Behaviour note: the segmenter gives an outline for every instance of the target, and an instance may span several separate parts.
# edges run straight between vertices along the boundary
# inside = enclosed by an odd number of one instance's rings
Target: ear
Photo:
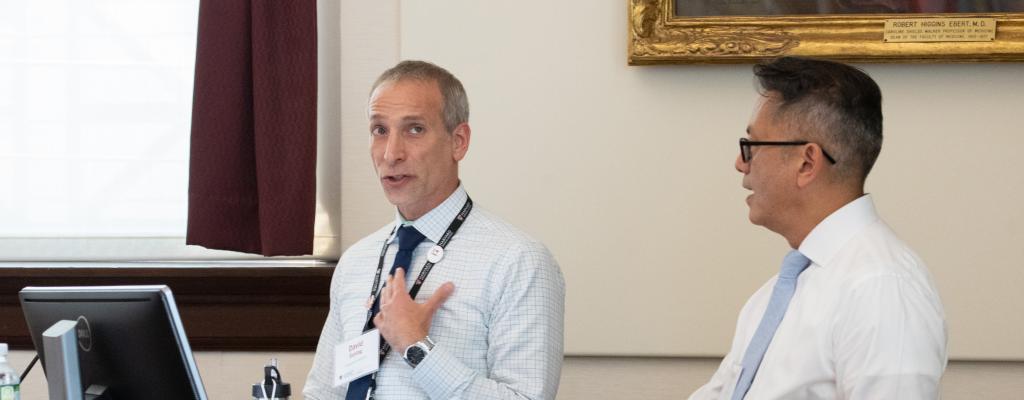
[[[471,135],[471,129],[467,122],[458,125],[451,134],[452,135],[453,157],[456,162],[461,161],[465,156],[468,151]]]
[[[824,174],[824,169],[827,162],[820,146],[814,143],[811,143],[804,146],[800,156],[801,165],[798,172],[797,186],[801,188],[805,188]]]

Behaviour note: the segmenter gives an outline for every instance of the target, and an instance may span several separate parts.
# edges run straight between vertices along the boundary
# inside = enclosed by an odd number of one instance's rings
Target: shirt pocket
[[[350,287],[340,293],[339,314],[342,331],[345,333],[344,337],[349,338],[362,333],[362,329],[366,322],[368,314],[368,309],[366,306],[370,295],[369,284],[362,288]]]

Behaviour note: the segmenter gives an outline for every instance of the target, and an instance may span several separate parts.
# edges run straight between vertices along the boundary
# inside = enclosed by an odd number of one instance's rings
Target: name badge
[[[356,379],[378,371],[379,367],[379,350],[381,337],[377,329],[373,329],[356,338],[335,346],[334,353],[334,387],[344,385]]]

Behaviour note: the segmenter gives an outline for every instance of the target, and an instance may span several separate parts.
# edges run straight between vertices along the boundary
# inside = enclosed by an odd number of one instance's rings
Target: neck
[[[444,185],[445,189],[437,191],[428,201],[420,202],[419,204],[404,206],[398,206],[398,210],[403,219],[410,221],[415,221],[441,204],[459,187],[459,179],[453,181]]]
[[[857,190],[835,191],[823,193],[817,196],[809,196],[812,201],[802,204],[806,207],[801,207],[798,212],[799,220],[784,232],[779,232],[787,241],[792,249],[798,249],[809,233],[827,217],[847,204],[864,195],[863,188]]]

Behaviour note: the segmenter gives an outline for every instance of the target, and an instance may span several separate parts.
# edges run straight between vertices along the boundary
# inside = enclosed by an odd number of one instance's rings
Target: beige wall
[[[725,351],[738,309],[749,294],[769,276],[786,245],[769,232],[747,224],[738,175],[730,167],[754,97],[748,66],[703,66],[630,67],[625,66],[625,1],[418,2],[341,0],[338,28],[321,22],[321,29],[340,30],[340,94],[340,121],[325,114],[320,122],[341,127],[342,239],[343,248],[389,220],[392,212],[380,193],[366,153],[365,102],[368,87],[377,74],[401,58],[424,58],[452,69],[468,87],[472,104],[473,143],[462,176],[475,199],[547,242],[560,261],[568,283],[567,352],[573,354],[721,355]],[[886,98],[886,144],[869,186],[884,216],[929,262],[947,309],[953,358],[1024,359],[1023,293],[1024,219],[1024,181],[1017,172],[1017,140],[1024,103],[1024,67],[1019,64],[933,65],[863,65],[881,84]],[[716,360],[569,357],[564,368],[559,399],[617,398],[616,392],[649,399],[682,398],[709,377]],[[311,362],[312,353],[199,352],[196,356],[211,398],[240,398],[259,376],[259,366],[270,357],[280,357],[285,378],[299,391]],[[943,383],[944,399],[1012,398],[1021,392],[1022,363],[951,363]],[[38,369],[27,379],[24,400],[45,399],[45,384]],[[28,364],[30,352],[14,352],[11,363],[19,370]],[[643,334],[643,340],[625,340],[632,333]]]
[[[340,123],[341,127],[342,237],[343,248],[391,219],[392,209],[384,202],[366,152],[365,99],[375,75],[402,58],[424,58],[452,69],[466,83],[472,102],[473,144],[462,174],[475,199],[546,241],[560,260],[568,282],[567,353],[578,354],[721,355],[725,350],[739,306],[769,274],[785,250],[782,240],[747,223],[738,176],[730,167],[754,96],[748,66],[690,67],[625,67],[625,5],[623,1],[418,2],[341,0],[340,5]],[[1022,298],[1014,289],[1024,285],[1022,233],[1024,182],[1015,172],[1013,136],[1024,100],[1024,67],[1012,65],[865,65],[885,90],[888,139],[870,186],[890,223],[930,262],[949,314],[952,356],[962,358],[1024,358]],[[643,398],[678,398],[706,380],[716,364],[715,360],[569,358],[564,369],[560,399],[606,398],[618,388],[594,382],[615,382],[620,377],[645,385]],[[280,357],[285,375],[300,390],[311,361],[311,353],[202,353],[196,355],[212,398],[229,398],[250,385],[254,369],[272,355]],[[1014,385],[1022,364],[953,363],[944,381],[943,398],[1005,398],[1024,389]],[[643,332],[645,340],[623,341],[632,332]]]
[[[341,69],[341,150],[341,233],[342,248],[346,248],[362,237],[374,231],[393,217],[393,210],[384,199],[369,159],[366,103],[370,86],[379,74],[396,63],[399,58],[398,34],[399,28],[399,6],[397,0],[370,1],[342,0],[341,5],[340,25]]]
[[[439,2],[402,1],[397,32],[401,58],[425,58],[451,69],[468,87],[472,108],[473,143],[461,175],[474,199],[545,241],[561,263],[568,284],[566,349],[568,354],[667,355],[720,355],[726,350],[740,305],[775,269],[788,247],[776,234],[748,224],[739,175],[731,167],[755,97],[749,65],[626,67],[626,1],[603,0],[488,2],[463,0]],[[913,65],[862,65],[879,82],[885,97],[885,146],[868,186],[885,218],[929,263],[947,310],[951,357],[964,359],[1024,359],[1023,314],[1024,256],[1024,181],[1019,172],[1018,141],[1024,104],[1024,66],[1019,64]],[[376,186],[347,187],[344,192],[371,193],[372,208],[383,201]],[[347,232],[368,232],[386,220],[382,219]],[[365,177],[369,170],[352,169],[342,175]],[[355,154],[368,165],[364,146]],[[366,138],[364,130],[342,134]],[[351,202],[346,209],[366,210]],[[644,340],[628,340],[634,334],[641,334]]]

